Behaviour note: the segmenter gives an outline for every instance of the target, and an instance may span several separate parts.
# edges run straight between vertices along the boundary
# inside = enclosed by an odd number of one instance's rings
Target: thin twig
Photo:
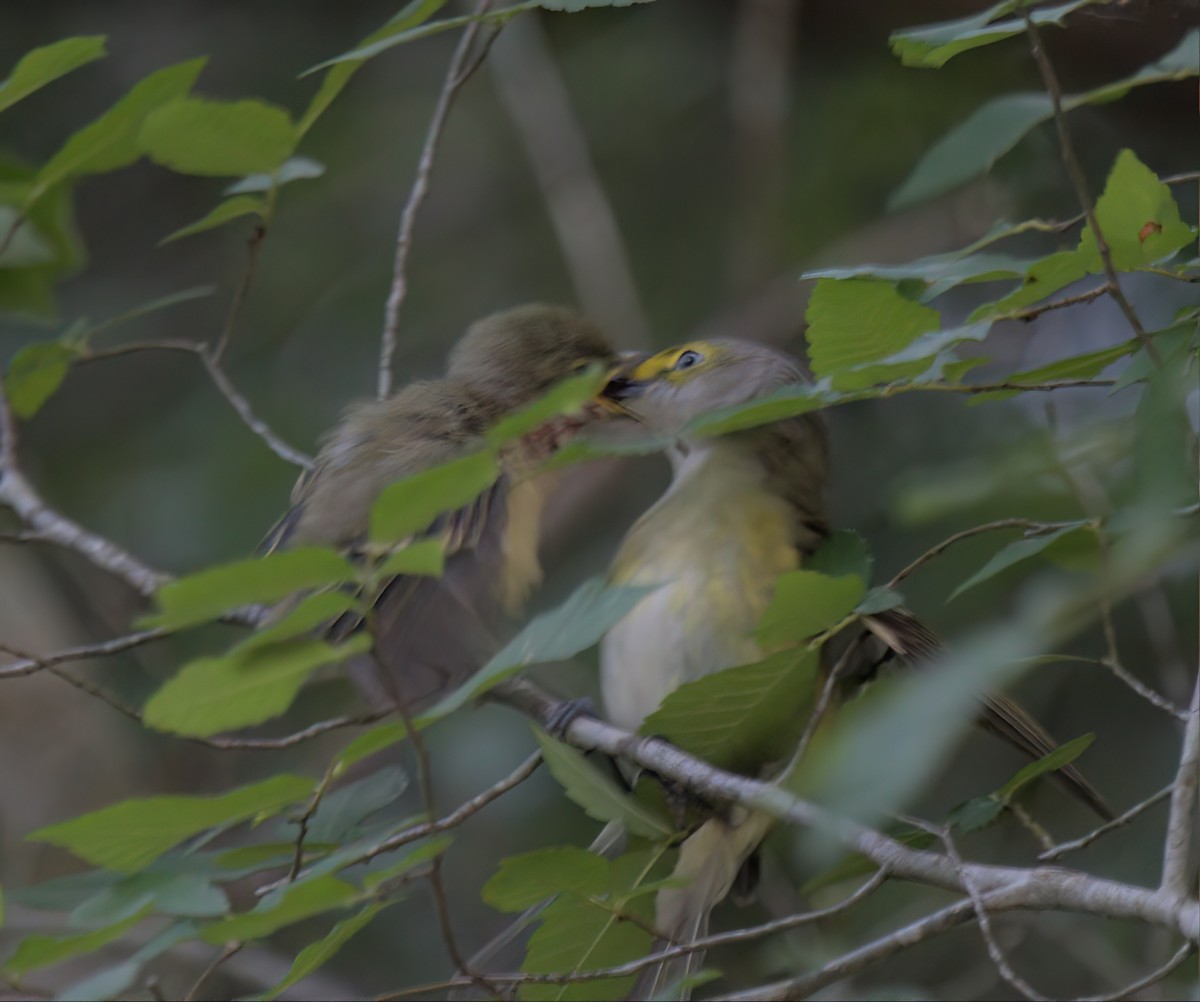
[[[398,336],[400,311],[407,294],[407,266],[417,214],[427,195],[438,148],[454,98],[469,76],[467,72],[469,54],[479,31],[479,21],[471,21],[465,28],[449,64],[442,87],[429,124],[413,184],[402,212],[397,239],[392,283],[385,309],[385,320],[381,342],[376,395],[382,400],[390,394],[393,382],[393,365]],[[476,16],[485,14],[492,0],[481,0],[476,9]]]
[[[1196,949],[1196,944],[1185,943],[1173,956],[1160,967],[1143,977],[1110,994],[1089,997],[1078,1000],[1078,1002],[1118,1002],[1132,998],[1137,994],[1167,977],[1185,961]]]
[[[44,655],[31,654],[4,645],[0,649],[15,656],[18,660],[0,665],[0,679],[28,676],[56,665],[74,661],[117,654],[166,637],[167,631],[159,629],[151,629],[96,643],[67,648]]]
[[[201,997],[200,992],[207,982],[225,962],[241,950],[244,944],[240,942],[232,942],[225,945],[220,953],[204,971],[183,998],[183,1002],[190,1002]]]
[[[995,321],[1006,320],[1019,320],[1028,322],[1048,312],[1077,305],[1090,303],[1102,297],[1110,291],[1108,285],[1102,285],[1085,292],[1044,303],[1039,305],[1006,313],[999,314],[994,317],[988,318]]]
[[[305,808],[304,812],[297,821],[298,831],[294,846],[293,859],[285,880],[288,884],[294,882],[300,874],[303,865],[304,845],[307,836],[309,823],[317,812],[323,798],[334,778],[334,770],[332,765],[325,773],[316,787]]]
[[[219,364],[233,334],[237,319],[256,272],[261,250],[267,231],[265,223],[256,225],[248,241],[247,248],[247,262],[237,289],[232,300],[225,324],[211,352],[211,361],[215,364]],[[269,201],[273,204],[276,188],[272,186]]]
[[[646,346],[651,333],[615,213],[594,166],[587,138],[573,111],[570,98],[537,18],[529,17],[510,27],[489,64],[499,97],[515,128],[540,190],[576,295],[583,309],[624,346]]]
[[[1188,879],[1191,846],[1196,827],[1197,789],[1200,784],[1200,675],[1198,675],[1189,710],[1189,718],[1185,726],[1182,749],[1177,774],[1172,786],[1171,803],[1165,843],[1161,887],[1162,893],[1182,899],[1188,895],[1192,887]]]
[[[1169,797],[1174,787],[1173,783],[1132,807],[1114,819],[1094,829],[1083,836],[1054,846],[1039,855],[1039,861],[1054,861],[1071,852],[1084,848],[1106,833],[1126,825],[1147,810]]]
[[[1087,224],[1094,237],[1107,279],[1107,290],[1123,312],[1135,335],[1155,364],[1161,366],[1161,356],[1142,325],[1120,285],[1109,247],[1097,219],[1095,207],[1089,194],[1086,177],[1078,160],[1062,106],[1062,92],[1055,72],[1044,50],[1037,27],[1032,17],[1028,0],[1022,0],[1020,7],[1031,49],[1050,99],[1064,166],[1086,216]]]
[[[750,941],[818,922],[845,912],[869,896],[885,882],[886,874],[881,871],[874,874],[847,897],[825,908],[783,917],[757,925],[700,938],[688,943],[669,947],[639,959],[615,966],[549,974],[489,974],[487,978],[496,984],[568,984],[632,976],[652,966],[697,952]],[[407,988],[375,998],[377,1002],[388,1002],[414,996],[469,987],[473,983],[464,977]]]
[[[1040,535],[1057,530],[1071,523],[1049,523],[1020,518],[1007,518],[969,528],[953,534],[927,550],[903,568],[888,582],[887,587],[894,588],[902,581],[925,564],[939,556],[946,550],[958,542],[978,535],[1006,529],[1019,528],[1024,530],[1027,537]]]

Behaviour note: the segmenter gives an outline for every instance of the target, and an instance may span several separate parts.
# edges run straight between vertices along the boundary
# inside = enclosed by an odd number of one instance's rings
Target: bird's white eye
[[[691,367],[698,364],[704,360],[704,356],[698,352],[691,350],[685,350],[677,359],[673,367],[674,371],[680,371]]]

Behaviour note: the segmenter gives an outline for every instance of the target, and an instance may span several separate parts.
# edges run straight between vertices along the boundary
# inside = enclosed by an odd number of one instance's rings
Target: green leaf
[[[315,843],[342,843],[354,836],[364,821],[396,801],[407,789],[409,781],[403,769],[397,766],[387,766],[322,798],[315,816],[309,821],[307,838]]]
[[[388,555],[381,565],[378,572],[381,577],[396,575],[414,575],[439,577],[444,573],[445,556],[444,541],[437,539],[427,539],[411,542],[406,546]]]
[[[832,578],[814,571],[803,569],[782,574],[776,579],[774,593],[754,635],[764,648],[771,649],[806,641],[835,625],[851,614],[866,592],[866,585],[862,579],[854,575]]]
[[[278,170],[270,174],[252,174],[225,188],[224,195],[231,195],[251,193],[264,193],[282,186],[295,180],[314,179],[323,176],[326,169],[324,165],[314,159],[304,156],[293,156],[283,163]]]
[[[6,974],[14,978],[21,978],[28,972],[49,966],[71,957],[92,952],[118,939],[144,919],[150,911],[149,905],[122,921],[90,932],[62,938],[40,935],[31,935],[22,940],[16,951],[5,963],[3,968]]]
[[[1044,382],[1068,379],[1089,379],[1097,376],[1114,363],[1136,351],[1140,343],[1134,338],[1120,344],[1065,358],[1039,367],[1010,374],[1004,377],[1005,382],[1037,385]],[[1021,391],[1014,390],[975,395],[972,399],[972,404],[983,400],[994,400],[1007,399]]]
[[[652,811],[647,805],[619,787],[616,782],[586,760],[582,753],[535,728],[534,732],[548,769],[564,789],[568,797],[584,810],[590,817],[603,822],[620,821],[631,834],[653,839],[669,838],[675,834],[673,825],[668,819]]]
[[[7,80],[0,84],[0,111],[4,110],[55,80],[105,55],[105,36],[77,36],[31,50],[19,60]]]
[[[202,918],[220,915],[228,911],[229,903],[225,893],[208,878],[197,873],[161,871],[152,868],[120,879],[76,908],[71,915],[71,924],[84,926],[110,923],[123,920],[149,906],[158,914]]]
[[[489,452],[477,452],[421,472],[390,485],[381,492],[371,509],[369,537],[372,543],[395,543],[427,530],[441,514],[453,511],[474,501],[496,481],[499,471],[494,455]]]
[[[407,728],[402,720],[383,724],[375,727],[351,741],[336,758],[332,773],[337,777],[353,765],[405,739],[408,734]]]
[[[592,646],[613,626],[627,615],[654,588],[628,586],[610,587],[599,577],[585,582],[564,602],[555,609],[537,616],[478,672],[461,687],[442,700],[419,718],[423,724],[439,719],[458,709],[502,680],[533,664],[552,662],[567,659]]]
[[[1039,554],[1058,541],[1072,534],[1089,530],[1086,522],[1079,521],[1042,535],[1021,539],[1009,544],[998,552],[977,572],[957,587],[950,597],[952,599],[968,589],[1023,561]]]
[[[249,215],[255,215],[262,218],[266,211],[266,202],[261,198],[250,195],[239,195],[227,199],[219,204],[202,218],[174,231],[160,241],[160,245],[213,229],[233,220]]]
[[[804,649],[779,652],[759,662],[716,672],[683,684],[667,696],[660,707],[647,717],[639,729],[642,734],[660,735],[690,753],[720,768],[756,775],[765,765],[786,756],[795,746],[806,725],[819,685],[819,654]]]
[[[1181,220],[1178,207],[1168,187],[1127,148],[1118,154],[1104,190],[1095,206],[1096,220],[1108,246],[1115,269],[1127,270],[1152,264],[1169,256],[1195,239],[1194,231]],[[1099,253],[1094,233],[1090,227],[1084,227],[1078,251],[1096,263],[1093,270],[1100,271]]]
[[[80,356],[78,351],[60,342],[44,342],[27,345],[19,350],[10,362],[5,378],[5,387],[11,409],[16,416],[26,420],[34,416],[42,406],[57,390],[65,378],[72,362]]]
[[[586,897],[598,896],[608,891],[611,882],[610,863],[583,848],[571,846],[556,846],[503,859],[498,870],[485,884],[481,893],[482,899],[493,908],[505,912],[520,912],[560,893],[572,893]]]
[[[986,171],[1039,123],[1051,119],[1053,111],[1052,103],[1046,94],[1038,92],[1005,95],[987,102],[934,144],[920,160],[908,177],[889,199],[889,208],[896,209],[911,205],[951,189]],[[1196,76],[1200,69],[1196,54],[1200,31],[1192,31],[1167,55],[1132,76],[1078,95],[1064,96],[1063,107],[1066,112],[1085,105],[1118,99],[1134,87]]]
[[[374,895],[396,893],[385,885],[399,881],[422,864],[430,861],[445,851],[453,841],[453,836],[443,835],[425,841],[402,856],[400,860],[385,868],[368,874],[363,879],[364,887]],[[407,821],[403,827],[408,827],[413,822]]]
[[[854,612],[860,616],[871,615],[903,605],[904,600],[903,595],[894,589],[882,586],[870,589],[855,607]]]
[[[124,962],[90,976],[67,987],[59,993],[58,998],[84,1002],[89,999],[98,1002],[109,999],[128,997],[131,989],[139,979],[143,965],[183,942],[194,939],[197,927],[189,921],[173,923],[135,952]]]
[[[647,956],[652,946],[650,934],[632,922],[619,920],[606,908],[578,897],[566,895],[550,903],[542,913],[540,925],[531,938],[520,970],[527,973],[560,973],[613,966]],[[587,981],[566,985],[525,985],[519,990],[518,998],[535,1002],[542,1000],[578,1000],[613,999],[626,997],[636,980],[635,976],[623,978]],[[630,902],[629,908],[646,921],[653,921],[647,898]]]
[[[810,359],[814,372],[820,376],[830,376],[835,389],[855,389],[868,386],[885,378],[897,378],[918,373],[925,367],[919,363],[890,366],[864,367],[865,363],[876,362],[898,353],[922,335],[940,328],[940,318],[937,311],[904,298],[891,283],[860,279],[838,281],[825,279],[818,282],[809,300],[806,315]]]
[[[271,644],[254,644],[248,648],[236,647],[223,657],[197,659],[187,664],[146,702],[143,713],[143,723],[154,729],[180,735],[202,737],[258,724],[284,713],[289,708],[304,683],[317,668],[341,662],[370,649],[371,637],[358,633],[337,646],[312,638],[298,638]]]
[[[1031,263],[1021,284],[1010,294],[999,300],[981,305],[972,312],[967,319],[972,322],[988,318],[992,318],[1018,310],[1047,298],[1054,293],[1078,281],[1087,275],[1090,267],[1099,263],[1099,258],[1090,259],[1075,249],[1053,253]]]
[[[229,610],[253,603],[272,603],[304,589],[340,584],[355,580],[357,573],[355,568],[333,550],[318,548],[298,548],[217,566],[175,580],[161,587],[155,596],[160,611],[141,620],[140,626],[175,630],[215,620]]]
[[[1186,365],[1186,357],[1200,342],[1200,320],[1190,320],[1163,330],[1149,332],[1148,336],[1152,338],[1161,361],[1166,368],[1177,368]],[[1120,375],[1113,388],[1114,393],[1133,385],[1152,379],[1161,367],[1138,343],[1138,347],[1130,363]]]
[[[143,123],[150,113],[165,104],[186,97],[208,59],[198,58],[159,70],[141,81],[103,115],[71,136],[63,146],[40,170],[32,198],[68,177],[112,171],[133,163],[143,154],[137,139]]]
[[[0,244],[7,244],[0,253],[0,268],[8,269],[42,265],[53,262],[56,258],[55,250],[14,207],[0,204]]]
[[[1038,778],[1060,769],[1076,760],[1094,742],[1095,734],[1088,733],[1063,744],[1050,753],[1022,768],[993,795],[1005,804],[1009,803],[1020,790]]]
[[[319,941],[310,944],[299,952],[285,977],[270,988],[250,998],[256,1002],[269,1002],[326,964],[355,935],[369,924],[387,904],[371,904],[352,916],[337,923],[329,933]]]
[[[845,398],[840,394],[832,392],[827,385],[793,385],[747,403],[713,410],[691,421],[682,434],[686,436],[711,437],[755,427],[822,409]],[[674,442],[673,438],[656,446],[658,451]]]
[[[586,403],[594,399],[607,381],[607,374],[598,366],[591,366],[587,371],[562,381],[534,403],[502,420],[489,430],[486,440],[495,448],[520,438],[540,427],[548,421],[560,415],[578,413]]]
[[[270,646],[310,632],[332,621],[347,611],[362,611],[361,604],[354,595],[346,591],[336,589],[331,591],[324,591],[306,596],[287,612],[269,625],[260,628],[241,641],[230,653],[237,652],[245,664],[246,657],[256,649]]]
[[[1020,0],[1006,0],[983,12],[962,19],[900,30],[892,34],[890,40],[893,52],[907,67],[939,68],[960,53],[1012,37],[1026,32],[1024,17],[1018,16],[1001,22],[996,19],[1015,10]],[[1081,7],[1105,0],[1073,0],[1055,7],[1038,9],[1031,13],[1031,20],[1036,24],[1061,24],[1066,15]]]
[[[872,579],[873,560],[865,540],[856,532],[849,530],[840,530],[833,533],[805,563],[805,569],[832,577],[857,576],[865,583]]]
[[[201,939],[215,945],[263,938],[284,927],[331,910],[344,908],[354,903],[361,896],[354,886],[331,875],[320,877],[290,884],[267,895],[250,911],[206,926],[201,932]]]
[[[826,268],[804,273],[802,279],[836,279],[871,278],[895,283],[904,282],[921,282],[926,291],[920,298],[927,301],[958,285],[1023,277],[1028,267],[1028,262],[1000,253],[971,253],[969,249],[935,255],[896,265],[882,265],[868,264],[845,267]]]
[[[141,147],[156,163],[184,174],[227,176],[275,172],[292,155],[298,136],[286,110],[260,101],[248,100],[225,102],[188,98],[160,107],[147,117],[140,134]]]
[[[164,796],[127,800],[68,821],[42,828],[26,836],[27,840],[47,843],[64,848],[93,865],[131,874],[142,869],[183,840],[212,828],[237,823],[257,815],[274,813],[283,807],[307,798],[313,790],[312,780],[297,776],[284,774],[216,796]]]

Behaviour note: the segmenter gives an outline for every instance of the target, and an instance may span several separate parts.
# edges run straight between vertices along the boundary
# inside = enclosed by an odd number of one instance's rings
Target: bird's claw
[[[570,725],[577,719],[584,716],[594,718],[598,716],[594,702],[587,697],[561,701],[551,713],[545,723],[545,729],[553,737],[559,740],[563,740]]]

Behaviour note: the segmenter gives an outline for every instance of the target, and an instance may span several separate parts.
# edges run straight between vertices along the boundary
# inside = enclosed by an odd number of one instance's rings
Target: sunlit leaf
[[[263,217],[266,207],[264,199],[250,195],[239,195],[227,199],[219,204],[202,218],[169,234],[160,243],[165,244],[184,237],[193,235],[213,229],[233,220],[249,215]]]
[[[0,84],[0,112],[55,80],[105,55],[105,36],[77,36],[31,50],[20,59],[7,79]]]
[[[599,366],[593,366],[587,371],[560,382],[548,393],[527,407],[503,419],[488,432],[488,441],[496,447],[517,439],[539,427],[551,419],[560,415],[577,413],[588,401],[592,400],[605,384],[607,375]]]
[[[289,158],[297,141],[295,130],[287,111],[260,101],[248,100],[225,102],[188,98],[162,106],[147,116],[140,133],[140,147],[157,163],[184,174],[231,176],[274,172]]]
[[[920,361],[884,366],[867,366],[897,354],[922,335],[940,328],[938,311],[904,298],[891,283],[862,279],[841,281],[825,279],[818,282],[811,295],[806,312],[810,362],[816,375],[830,377],[835,389],[853,389],[865,387],[886,378],[894,379],[920,372],[925,367]]]
[[[833,626],[850,614],[866,592],[866,586],[862,578],[852,574],[834,578],[811,570],[803,569],[782,574],[776,579],[774,593],[754,635],[765,649],[803,642]]]
[[[269,814],[307,797],[313,789],[312,780],[285,774],[214,796],[164,796],[127,800],[71,820],[39,829],[27,836],[27,840],[47,843],[64,848],[93,865],[127,873],[142,869],[183,840],[215,827],[236,823],[261,814]]]
[[[214,620],[231,609],[250,604],[275,602],[303,589],[333,585],[355,580],[357,570],[334,551],[320,548],[298,548],[217,566],[175,580],[163,586],[156,594],[158,612],[142,619],[142,626],[178,629]]]
[[[584,896],[598,896],[608,891],[611,879],[610,863],[585,849],[572,846],[555,846],[501,860],[499,869],[485,884],[481,893],[482,899],[492,907],[505,912],[519,912],[557,894],[572,893]]]
[[[674,835],[674,828],[668,819],[653,812],[650,807],[623,789],[611,778],[587,760],[581,752],[534,729],[547,767],[562,786],[570,799],[580,806],[590,817],[604,822],[619,821],[633,834],[656,840]]]
[[[153,694],[143,709],[144,724],[154,729],[187,736],[207,736],[258,724],[284,713],[291,705],[303,684],[316,669],[341,662],[370,649],[371,637],[358,633],[336,647],[316,638],[296,638],[266,645],[256,644],[246,649],[236,648],[223,657],[201,658],[190,662]]]
[[[720,768],[751,773],[784,756],[794,747],[805,727],[819,687],[819,653],[801,649],[780,652],[757,663],[731,668],[684,683],[667,696],[660,707],[644,720],[640,733],[661,736],[686,751]]]

